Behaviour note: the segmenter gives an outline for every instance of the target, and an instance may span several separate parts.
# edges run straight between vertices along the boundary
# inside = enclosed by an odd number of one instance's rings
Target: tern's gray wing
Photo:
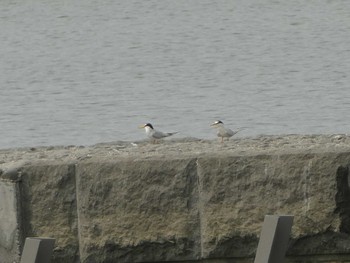
[[[152,136],[153,138],[158,139],[164,138],[172,135],[176,133],[165,133],[158,131],[154,131],[153,135]]]
[[[221,128],[223,129],[219,129],[217,134],[219,138],[220,137],[231,137],[237,133],[239,131],[232,131],[231,129],[225,128]]]
[[[230,137],[237,133],[237,131],[235,131],[235,132],[230,129],[226,129],[226,133],[228,137]]]

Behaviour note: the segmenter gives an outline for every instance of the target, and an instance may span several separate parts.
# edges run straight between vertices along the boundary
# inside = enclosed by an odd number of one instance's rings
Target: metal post
[[[53,251],[55,241],[56,240],[52,238],[32,237],[28,237],[30,238],[26,238],[22,254],[20,263],[50,263]]]
[[[283,263],[285,259],[285,255],[287,249],[294,217],[289,215],[278,216],[272,215],[266,215],[264,221],[255,258],[254,263]]]

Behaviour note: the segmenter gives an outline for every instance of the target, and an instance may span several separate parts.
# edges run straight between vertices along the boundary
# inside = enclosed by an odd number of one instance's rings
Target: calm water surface
[[[180,131],[179,137],[216,138],[209,125],[213,120],[220,119],[232,128],[247,127],[239,136],[253,136],[261,134],[310,133],[349,133],[350,129],[350,1],[259,1],[166,0],[98,1],[89,0],[67,1],[47,0],[37,1],[3,0],[0,4],[0,125],[1,129],[0,148],[45,145],[88,145],[100,142],[144,139],[144,133],[136,127],[149,121],[162,131]]]

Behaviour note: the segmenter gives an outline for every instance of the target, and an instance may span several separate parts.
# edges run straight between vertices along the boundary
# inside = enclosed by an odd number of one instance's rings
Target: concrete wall
[[[18,220],[17,202],[18,198],[18,193],[17,184],[13,182],[9,181],[0,181],[0,256],[1,262],[13,262],[18,260],[18,256],[19,246],[18,242],[19,237]]]
[[[291,154],[271,153],[242,155],[228,154],[194,154],[190,156],[156,156],[145,158],[131,156],[127,158],[105,158],[68,161],[34,162],[20,166],[18,174],[9,176],[3,172],[0,182],[0,250],[1,262],[8,263],[17,260],[25,236],[46,236],[57,238],[53,262],[158,262],[162,261],[241,262],[251,262],[254,257],[263,220],[266,214],[290,214],[295,216],[288,256],[288,262],[350,262],[350,199],[349,176],[350,152],[325,152],[319,153],[299,152]]]

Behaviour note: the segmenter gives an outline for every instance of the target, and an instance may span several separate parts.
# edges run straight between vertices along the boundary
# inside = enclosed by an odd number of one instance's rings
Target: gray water
[[[137,126],[149,121],[157,128],[164,131],[179,131],[178,137],[215,138],[215,134],[208,124],[219,118],[232,129],[247,127],[240,133],[241,137],[263,134],[287,134],[348,133],[350,129],[350,43],[350,1],[303,1],[253,0],[249,1],[177,0],[145,0],[111,1],[79,0],[75,1],[55,0],[2,0],[0,4],[0,123],[1,129],[0,148],[46,145],[88,145],[96,143],[120,140],[140,140],[146,135]]]

